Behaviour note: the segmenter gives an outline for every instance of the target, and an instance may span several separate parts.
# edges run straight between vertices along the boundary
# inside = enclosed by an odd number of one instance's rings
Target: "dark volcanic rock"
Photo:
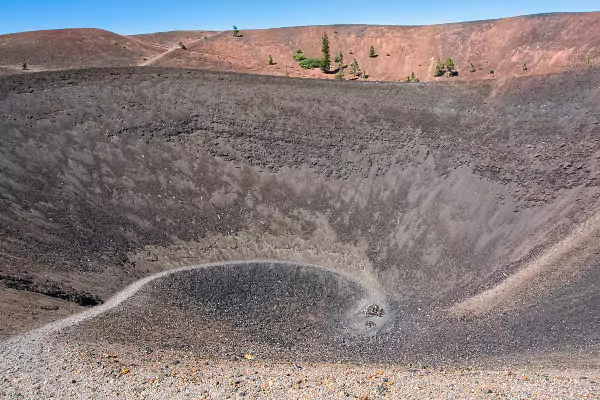
[[[598,341],[598,252],[596,224],[585,224],[597,214],[600,176],[599,75],[596,70],[472,83],[425,83],[416,85],[302,80],[170,69],[124,68],[29,74],[0,79],[0,273],[12,287],[41,292],[87,304],[110,297],[129,283],[160,270],[215,261],[265,259],[302,261],[326,268],[327,273],[295,267],[285,272],[251,263],[245,268],[172,275],[154,289],[161,307],[143,319],[147,309],[137,298],[124,307],[140,307],[134,338],[206,354],[246,354],[258,349],[271,357],[292,358],[304,353],[306,359],[396,358],[456,358],[531,352],[574,351],[587,355]],[[482,312],[457,317],[448,311],[461,302],[496,286],[524,268],[530,273]],[[370,304],[378,304],[386,313],[368,319],[363,310]],[[117,328],[130,333],[126,313]],[[97,340],[118,340],[108,332]]]

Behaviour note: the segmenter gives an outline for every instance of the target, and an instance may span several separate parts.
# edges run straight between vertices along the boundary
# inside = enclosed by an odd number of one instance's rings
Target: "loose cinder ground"
[[[1,244],[3,299],[25,291],[31,300],[0,304],[12,310],[3,330],[1,394],[35,397],[54,392],[67,396],[145,395],[149,397],[203,396],[330,396],[430,398],[439,390],[461,397],[534,394],[567,398],[598,396],[598,254],[595,225],[598,200],[599,77],[596,70],[468,84],[396,84],[317,81],[158,68],[114,68],[32,74],[0,79],[0,128],[3,133],[1,175],[3,238]],[[97,301],[92,318],[75,318],[76,324],[48,325],[41,335],[13,335],[43,325],[52,311],[88,306]],[[241,260],[247,263],[181,271],[145,281],[154,274],[177,267]],[[112,308],[111,298],[128,284],[137,284],[135,293]],[[493,293],[493,307],[479,307],[486,293]],[[237,376],[243,368],[256,372],[252,381]],[[41,316],[23,322],[34,304]],[[528,278],[513,286],[511,277],[524,275]],[[193,371],[211,375],[193,379]]]

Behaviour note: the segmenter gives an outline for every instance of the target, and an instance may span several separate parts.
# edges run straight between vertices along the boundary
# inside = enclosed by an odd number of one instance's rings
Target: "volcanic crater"
[[[250,353],[264,359],[321,361],[444,362],[575,353],[595,356],[600,342],[598,299],[598,184],[600,177],[600,78],[596,70],[468,83],[427,83],[415,84],[331,82],[164,68],[136,67],[49,72],[0,78],[2,241],[2,281],[26,280],[30,286],[1,288],[6,299],[17,299],[26,292],[51,301],[49,286],[76,299],[82,292],[104,304],[128,284],[177,267],[201,266],[158,277],[139,289],[137,294],[93,317],[53,333],[59,338],[86,343],[116,343],[192,351],[203,357],[226,358]],[[22,320],[28,302],[13,304],[2,332],[7,337],[42,324],[52,316]]]

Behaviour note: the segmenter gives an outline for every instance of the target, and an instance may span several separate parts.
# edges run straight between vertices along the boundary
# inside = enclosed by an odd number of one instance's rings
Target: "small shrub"
[[[341,61],[338,65],[338,71],[335,76],[336,79],[343,80],[344,78],[344,66],[342,62]]]
[[[496,72],[494,70],[490,70],[489,74],[493,74]]]
[[[350,66],[350,68],[349,73],[352,75],[359,76],[360,74],[360,70],[359,65],[356,59],[354,59]]]
[[[473,63],[470,63],[470,72],[472,73],[476,72],[476,69]]]
[[[591,59],[591,56],[588,54],[585,59],[585,64],[586,68],[591,69],[593,67],[593,63]]]
[[[523,71],[527,71],[528,69],[527,65],[525,62],[523,65]]]
[[[420,82],[420,81],[415,75],[413,71],[411,74],[412,75],[407,76],[405,82],[409,82],[414,83]]]
[[[305,59],[307,59],[306,58],[303,53],[301,49],[299,47],[299,50],[298,48],[293,56],[293,59],[297,62],[299,62]]]
[[[455,70],[455,65],[452,59],[448,57],[445,62],[441,62],[439,58],[437,62],[436,67],[434,74],[434,77],[440,77],[445,75],[449,77],[457,76],[459,72]]]
[[[341,51],[335,55],[334,62],[338,63],[343,62],[343,54]]]
[[[22,70],[26,70],[28,69],[27,64],[26,60],[25,62],[24,60],[21,64],[21,68]]]
[[[306,58],[299,62],[299,66],[305,69],[323,68],[322,67],[323,63],[323,59],[310,58]]]
[[[271,55],[269,55],[268,61],[268,65],[273,65],[275,64]]]
[[[351,50],[349,50],[349,54],[352,55],[353,53],[353,51]]]
[[[236,25],[233,25],[233,35],[234,37],[238,37],[239,35],[239,31]]]
[[[436,64],[435,72],[434,73],[434,77],[440,77],[446,74],[446,69],[445,64],[441,62],[439,58]]]
[[[388,56],[389,58],[390,54],[389,51],[388,53],[387,51],[386,56]]]
[[[451,77],[459,75],[458,74],[458,73],[455,69],[455,65],[453,60],[449,57],[448,57],[445,62],[446,73],[448,77]]]
[[[186,46],[180,41],[178,44],[179,48],[183,50],[186,50]]]
[[[364,79],[368,79],[369,75],[367,75],[365,68],[363,68],[362,73],[362,75]]]
[[[369,56],[370,58],[374,58],[378,56],[377,55],[375,51],[374,46],[370,46],[369,52]]]

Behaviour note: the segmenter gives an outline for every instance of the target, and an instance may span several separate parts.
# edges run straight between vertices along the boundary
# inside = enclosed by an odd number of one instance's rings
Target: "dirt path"
[[[146,285],[151,282],[170,275],[182,272],[190,271],[202,268],[232,266],[237,266],[252,263],[268,263],[287,264],[302,265],[299,263],[290,263],[278,261],[260,260],[246,260],[242,261],[220,262],[178,268],[164,271],[146,277],[134,282],[116,294],[103,304],[89,309],[85,311],[51,323],[20,336],[17,336],[8,340],[4,343],[0,343],[1,353],[4,357],[4,348],[5,344],[24,339],[36,340],[42,337],[56,332],[66,328],[74,326],[86,320],[90,319],[107,312],[129,299]]]
[[[85,321],[110,311],[132,297],[146,285],[156,280],[170,275],[202,268],[246,265],[252,263],[271,263],[279,265],[300,265],[315,268],[328,269],[323,267],[300,263],[270,260],[245,260],[243,261],[220,262],[177,268],[157,273],[141,279],[131,284],[116,294],[103,304],[92,308],[85,311],[51,323],[30,332],[11,338],[4,342],[0,342],[0,374],[4,374],[10,371],[13,365],[11,360],[24,359],[31,359],[40,356],[40,344],[43,344],[47,337],[63,329],[75,326]]]
[[[178,45],[169,49],[165,52],[160,54],[145,61],[139,64],[139,66],[148,66],[152,65],[157,62],[157,61],[174,52],[180,49]],[[200,38],[190,42],[185,47],[189,47],[203,40],[204,40],[204,38]],[[225,31],[221,32],[219,32],[209,36],[209,37],[213,37],[224,33]]]

